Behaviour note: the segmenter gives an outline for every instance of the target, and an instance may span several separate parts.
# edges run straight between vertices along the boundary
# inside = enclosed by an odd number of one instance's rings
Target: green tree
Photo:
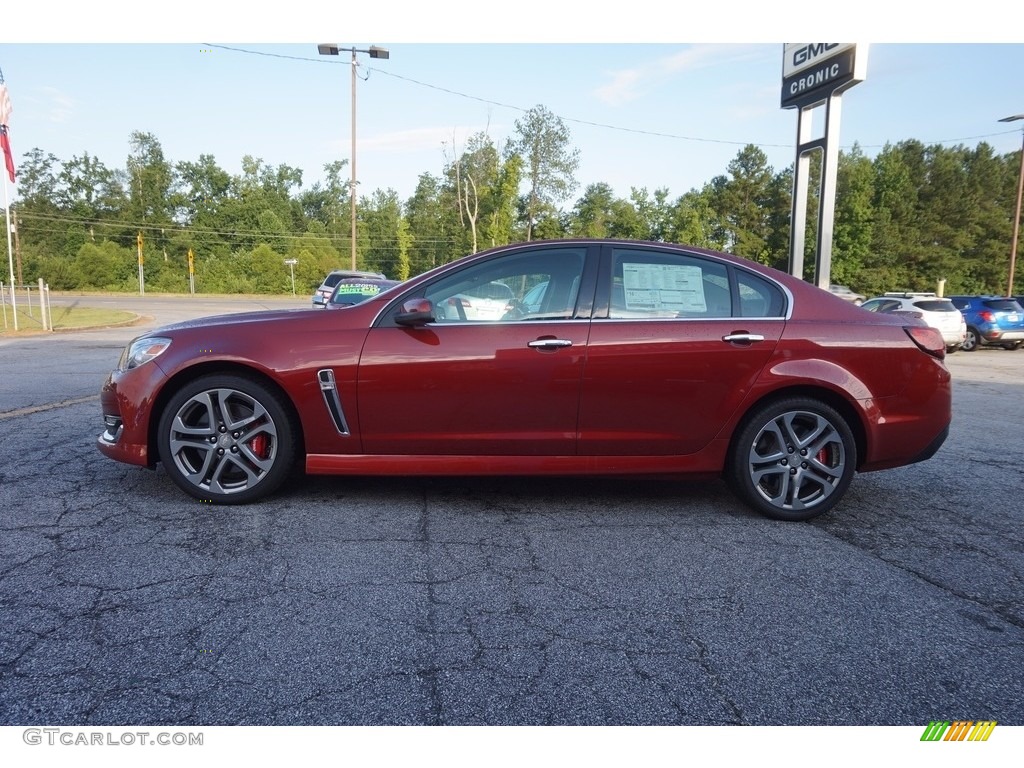
[[[172,188],[175,182],[174,170],[165,157],[160,141],[151,133],[132,131],[129,141],[130,152],[126,164],[127,176],[125,181],[129,192],[129,199],[125,213],[132,226],[165,226],[171,223],[173,210]]]
[[[874,190],[873,182],[874,176],[871,160],[864,155],[856,143],[849,152],[840,153],[837,174],[837,184],[832,271],[833,282],[851,286],[856,290],[865,286],[861,285],[861,273],[870,258],[875,214],[873,202]]]
[[[408,223],[410,240],[409,253],[409,268],[412,275],[419,274],[435,266],[446,263],[463,254],[457,250],[457,233],[462,231],[458,221],[457,206],[453,193],[442,184],[442,180],[428,173],[422,173],[419,178],[416,189],[405,205],[405,217]]]
[[[382,272],[390,277],[394,276],[404,271],[408,274],[409,259],[407,230],[403,233],[401,205],[396,191],[390,189],[386,191],[377,190],[369,200],[363,199],[360,206],[362,220],[365,226],[365,232],[360,235],[361,252],[360,257],[361,268]]]
[[[770,221],[768,213],[771,209],[771,196],[773,173],[762,150],[753,145],[746,145],[727,166],[728,176],[719,176],[712,180],[712,204],[717,213],[720,236],[732,253],[768,264],[771,260],[768,244],[770,233]]]
[[[522,207],[526,230],[526,239],[531,240],[539,221],[544,218],[552,219],[555,215],[555,206],[570,195],[576,186],[575,174],[579,164],[579,150],[571,146],[571,135],[563,120],[541,105],[537,105],[515,123],[515,135],[508,147],[509,154],[517,154],[523,158],[525,180],[529,186]],[[555,228],[549,223],[546,227],[547,232]]]
[[[610,185],[603,183],[596,183],[588,186],[584,191],[583,195],[577,202],[573,210],[570,227],[570,233],[576,237],[608,238],[613,216],[614,193]]]

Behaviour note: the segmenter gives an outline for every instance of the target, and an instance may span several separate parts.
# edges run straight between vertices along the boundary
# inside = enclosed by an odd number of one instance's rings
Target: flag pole
[[[14,282],[14,269],[9,196],[7,186],[7,179],[8,173],[12,182],[14,181],[14,169],[8,137],[7,123],[11,108],[3,73],[0,69],[0,139],[2,139],[2,152],[5,168],[3,174],[3,192],[8,250],[8,256],[14,329],[18,331],[18,323],[16,303],[16,292]],[[6,322],[6,309],[4,309],[5,315]]]
[[[18,323],[16,303],[16,294],[14,282],[13,252],[11,232],[11,225],[10,208],[7,185],[6,173],[4,173],[3,184],[3,190],[6,225],[8,253],[9,269],[11,293],[11,300],[14,322],[14,330],[18,331]]]

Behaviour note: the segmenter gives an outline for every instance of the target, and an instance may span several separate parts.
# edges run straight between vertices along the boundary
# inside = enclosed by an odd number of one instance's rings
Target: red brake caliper
[[[269,441],[265,434],[257,434],[250,442],[250,446],[254,454],[261,459],[265,459],[268,457]]]

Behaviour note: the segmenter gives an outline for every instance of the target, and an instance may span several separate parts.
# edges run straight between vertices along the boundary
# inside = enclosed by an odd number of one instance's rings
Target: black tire
[[[739,498],[757,511],[774,519],[788,521],[806,521],[825,513],[838,503],[847,489],[856,469],[857,448],[851,429],[844,418],[828,404],[810,398],[789,398],[765,404],[747,416],[732,442],[725,479]]]
[[[1019,349],[1023,342],[1018,341],[1016,342],[1008,342],[1003,345],[1006,350],[1013,351]]]
[[[157,436],[158,452],[165,469],[175,483],[187,493],[202,500],[222,504],[243,504],[269,495],[288,477],[296,456],[295,429],[287,409],[276,394],[258,381],[242,376],[224,374],[204,376],[188,383],[170,399],[160,418]]]
[[[966,352],[972,352],[977,350],[979,346],[979,337],[977,332],[975,329],[968,327],[965,339],[961,346],[961,349]]]

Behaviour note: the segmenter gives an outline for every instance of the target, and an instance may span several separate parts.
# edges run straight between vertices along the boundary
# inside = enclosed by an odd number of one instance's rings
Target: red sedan
[[[386,475],[722,475],[741,499],[761,513],[783,520],[807,520],[835,506],[856,473],[910,464],[931,457],[946,438],[951,416],[951,383],[940,333],[908,318],[864,311],[801,280],[740,258],[695,248],[625,241],[568,240],[525,243],[487,251],[434,269],[356,305],[331,312],[292,310],[214,317],[155,330],[131,342],[100,392],[106,430],[98,437],[98,449],[115,460],[151,467],[160,460],[175,483],[192,496],[217,503],[245,503],[265,496],[279,487],[298,460],[313,474]],[[496,295],[495,285],[508,287],[500,313],[468,314],[465,299]]]

